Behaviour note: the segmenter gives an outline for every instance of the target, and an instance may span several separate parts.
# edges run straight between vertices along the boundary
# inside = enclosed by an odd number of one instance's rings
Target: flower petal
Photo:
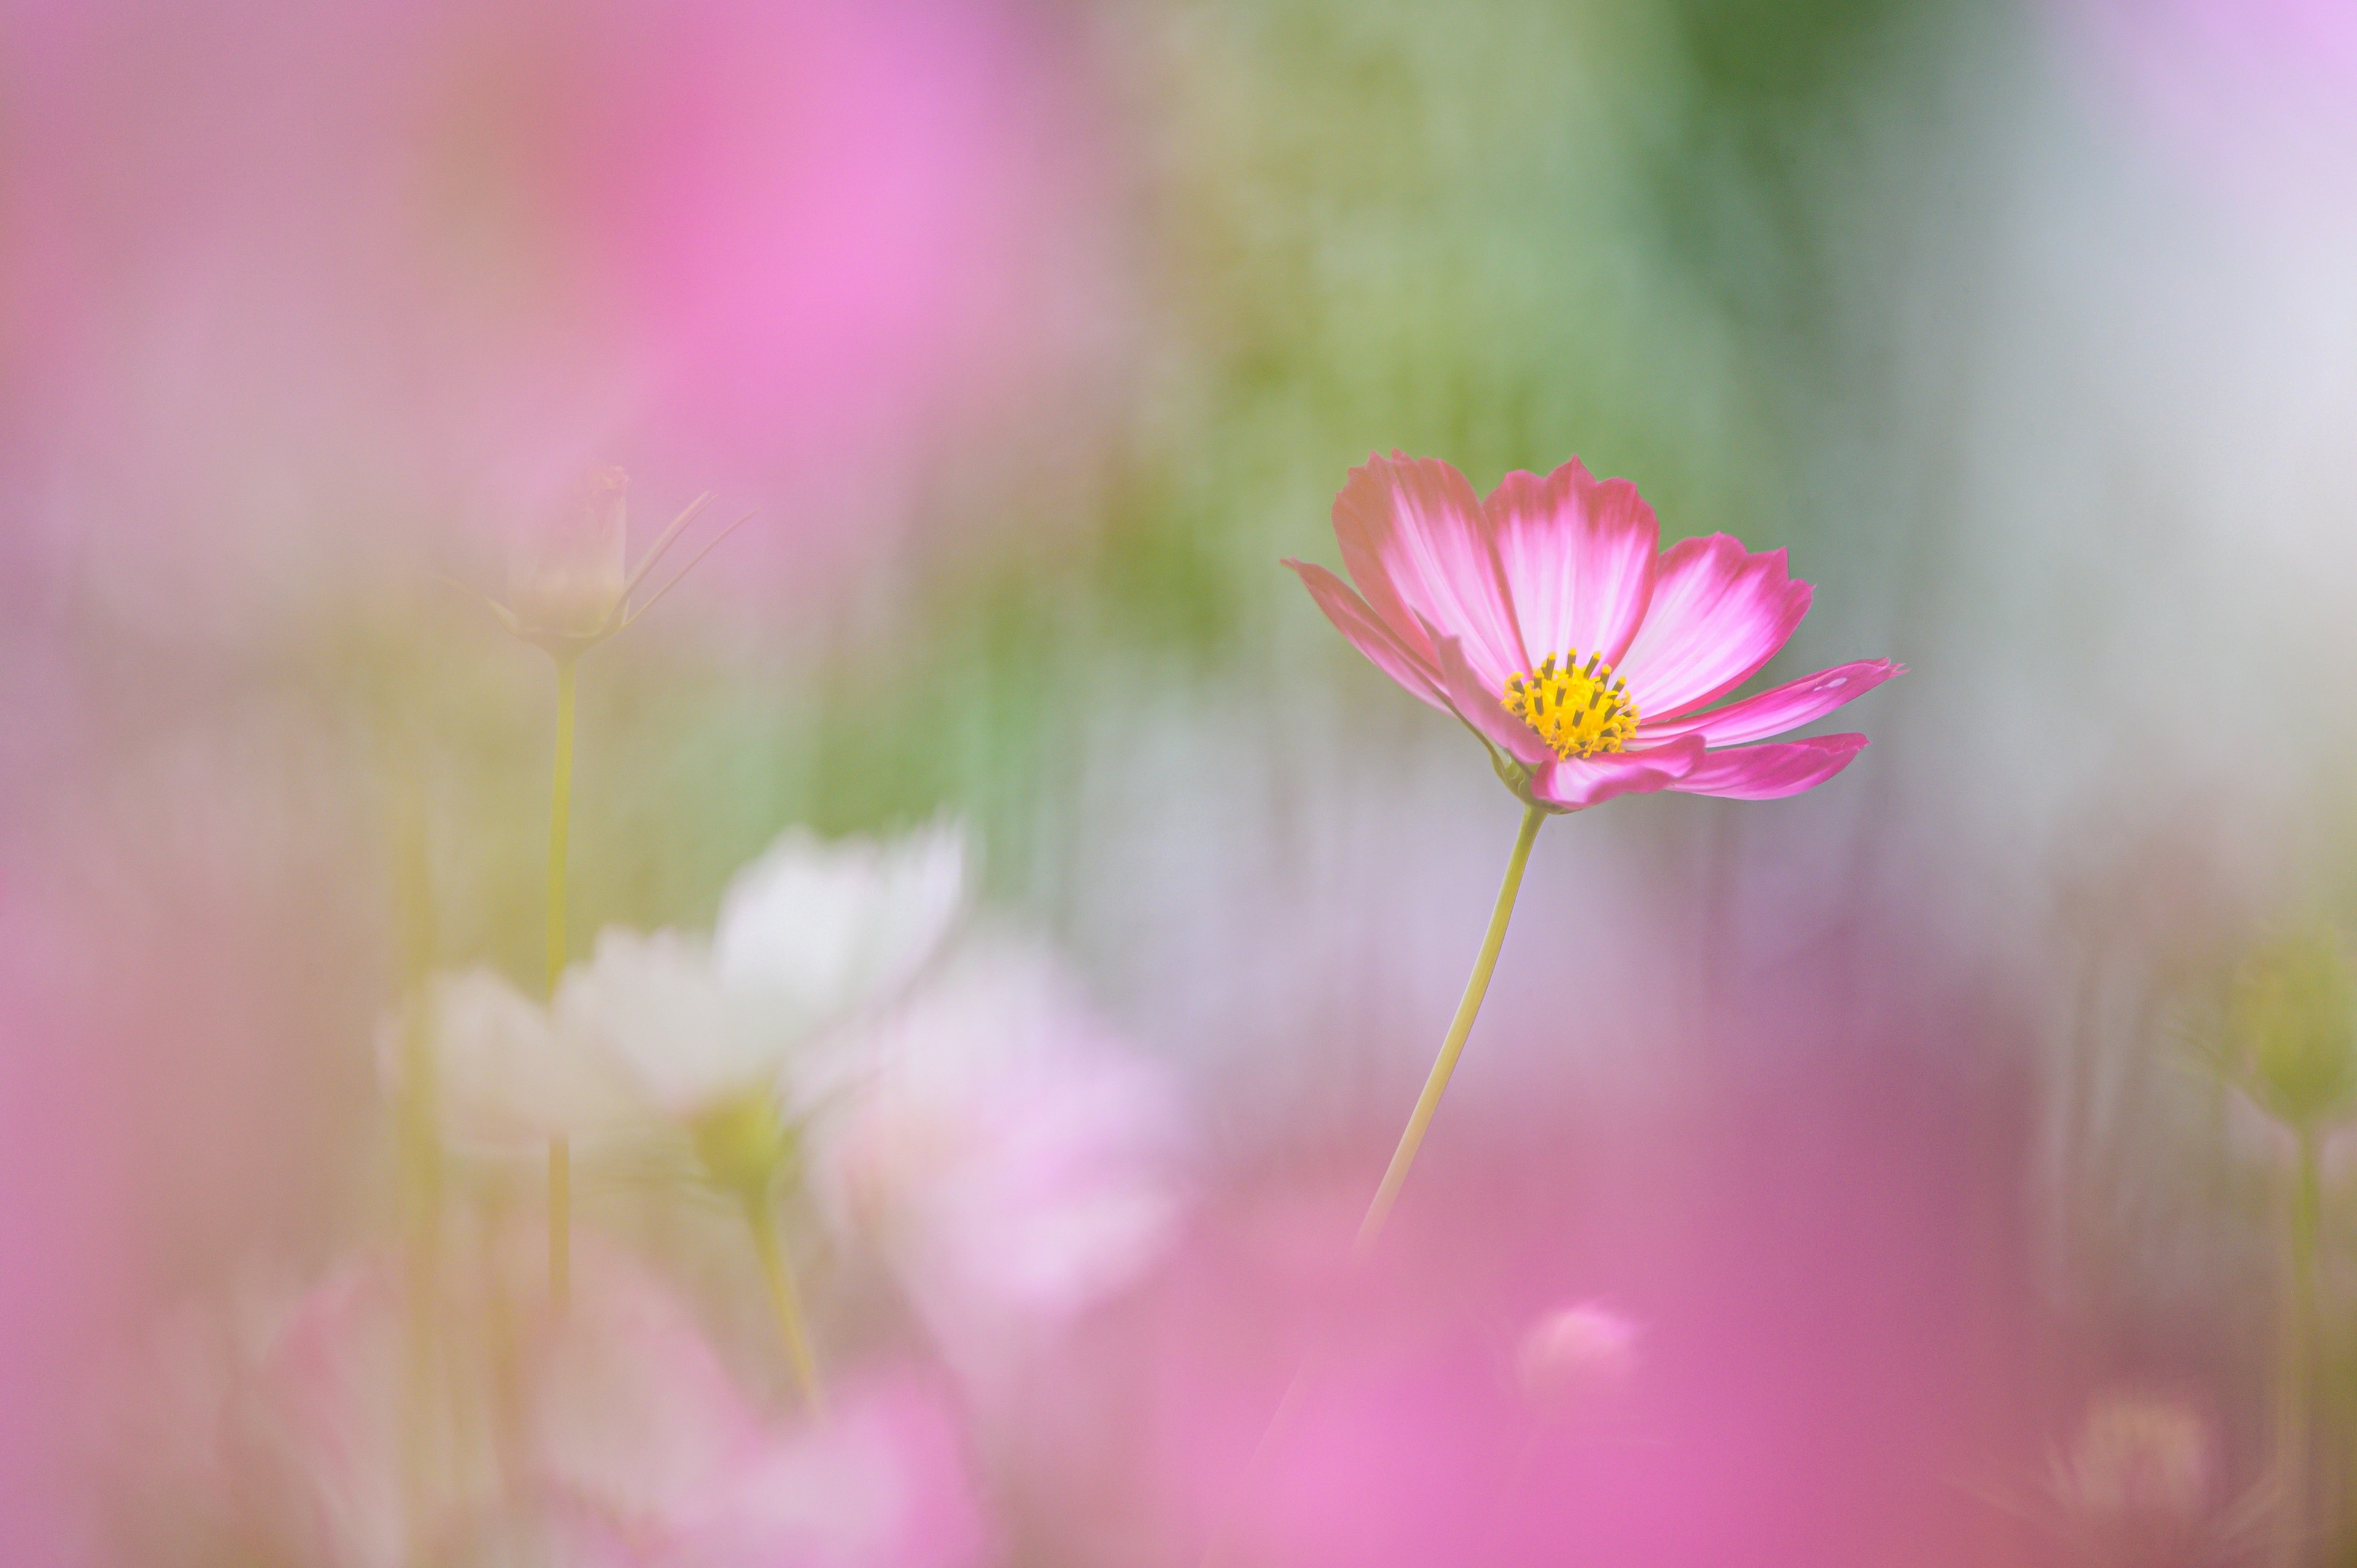
[[[1681,542],[1662,555],[1645,619],[1619,668],[1645,720],[1659,722],[1698,708],[1739,686],[1775,655],[1808,611],[1812,590],[1808,584],[1789,578],[1783,550],[1753,554],[1729,535],[1719,534]]]
[[[1353,469],[1333,509],[1334,528],[1351,576],[1370,605],[1408,649],[1436,664],[1438,654],[1416,618],[1464,640],[1466,659],[1485,688],[1500,689],[1508,674],[1531,667],[1521,642],[1508,588],[1477,499],[1462,475],[1441,459],[1409,459],[1396,453]]]
[[[551,1136],[570,1136],[588,1144],[628,1129],[636,1118],[628,1085],[619,1081],[602,1057],[561,1036],[547,1011],[489,968],[433,975],[425,991],[426,1036],[447,1142],[470,1155],[490,1158],[540,1155]],[[406,1067],[404,1032],[397,1020],[388,1019],[379,1031],[379,1067],[389,1084],[398,1084]]]
[[[1601,651],[1606,661],[1618,667],[1642,621],[1654,587],[1659,530],[1652,511],[1628,479],[1596,480],[1576,456],[1544,478],[1525,471],[1510,472],[1481,505],[1517,615],[1523,650],[1537,657]]]
[[[1865,735],[1841,734],[1710,752],[1693,772],[1669,787],[1679,791],[1740,800],[1769,800],[1783,798],[1807,790],[1838,774],[1867,743]]]
[[[1609,753],[1587,758],[1553,760],[1532,777],[1532,794],[1543,801],[1571,810],[1596,805],[1622,794],[1650,792],[1679,787],[1678,780],[1689,777],[1706,757],[1700,740],[1685,736],[1646,750]]]
[[[967,855],[963,830],[955,822],[944,821],[898,838],[823,840],[803,829],[789,829],[732,880],[722,899],[713,943],[716,967],[726,985],[791,1016],[824,1024],[890,1000],[941,946],[963,909]]]
[[[1905,667],[1889,660],[1868,660],[1824,670],[1715,710],[1639,726],[1636,736],[1641,743],[1687,735],[1699,735],[1709,746],[1725,746],[1758,740],[1798,727],[1862,695],[1889,678],[1905,672]]]
[[[1437,649],[1442,686],[1451,708],[1485,738],[1529,767],[1555,761],[1555,753],[1533,728],[1504,710],[1496,688],[1485,687],[1469,666],[1459,639],[1428,626],[1425,629]]]
[[[611,926],[599,933],[591,959],[565,972],[551,1006],[561,1043],[569,1048],[600,1050],[659,1112],[687,1120],[773,1080],[807,1020],[780,1018],[777,1009],[756,1009],[725,992],[703,939],[667,929],[644,934]]]
[[[1297,572],[1323,612],[1351,645],[1390,677],[1419,699],[1447,712],[1449,706],[1437,689],[1438,675],[1419,654],[1408,648],[1350,586],[1326,568],[1287,558],[1282,564]]]

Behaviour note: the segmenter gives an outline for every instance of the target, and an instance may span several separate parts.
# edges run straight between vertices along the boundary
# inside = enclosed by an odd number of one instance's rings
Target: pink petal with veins
[[[1525,471],[1510,472],[1481,506],[1518,617],[1523,650],[1535,658],[1601,651],[1607,662],[1618,665],[1642,622],[1653,591],[1659,530],[1652,511],[1628,479],[1596,480],[1576,456],[1544,478]]]
[[[1637,732],[1638,744],[1695,734],[1713,746],[1733,746],[1781,734],[1807,723],[1862,695],[1890,677],[1906,672],[1904,666],[1889,660],[1868,660],[1824,670],[1717,709],[1656,724],[1641,724]]]
[[[1536,766],[1555,760],[1555,754],[1534,729],[1505,711],[1494,688],[1484,688],[1468,663],[1460,639],[1426,628],[1437,648],[1443,692],[1454,711],[1481,736],[1527,766]]]
[[[1838,774],[1868,742],[1860,734],[1842,734],[1710,752],[1692,773],[1669,787],[1682,792],[1751,800],[1781,799],[1805,791]]]
[[[1316,564],[1287,559],[1281,563],[1297,573],[1321,609],[1353,647],[1411,693],[1436,707],[1448,712],[1448,704],[1437,690],[1437,673],[1406,646],[1351,587],[1329,571]]]
[[[1498,691],[1509,674],[1531,668],[1520,639],[1505,576],[1491,543],[1480,503],[1461,474],[1440,459],[1408,459],[1398,454],[1354,468],[1334,505],[1333,522],[1349,574],[1370,605],[1408,649],[1437,663],[1437,654],[1418,619],[1464,639],[1468,661],[1485,689]]]
[[[1681,542],[1662,555],[1646,618],[1619,667],[1645,719],[1656,722],[1678,716],[1729,693],[1760,670],[1781,648],[1810,607],[1811,585],[1789,577],[1783,550],[1753,554],[1729,535],[1720,534]]]
[[[1684,737],[1648,750],[1602,754],[1593,757],[1553,761],[1533,776],[1532,794],[1540,800],[1570,809],[1584,809],[1624,794],[1651,792],[1684,787],[1679,781],[1691,776],[1706,760],[1702,742],[1693,737]]]

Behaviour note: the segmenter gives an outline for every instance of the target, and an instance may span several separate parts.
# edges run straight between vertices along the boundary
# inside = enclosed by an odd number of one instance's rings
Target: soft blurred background
[[[908,1550],[759,1549],[706,1561],[1183,1564],[1218,1537],[1232,1563],[2050,1563],[2357,1561],[2357,1166],[2334,1139],[2351,1022],[2334,921],[2357,918],[2357,19],[2330,0],[1625,0],[1455,7],[1370,0],[866,0],[184,5],[12,3],[0,23],[0,1552],[20,1563],[650,1562],[647,1534],[479,1530],[392,1545],[283,1530],[187,1429],[225,1360],[195,1342],[309,1332],[358,1306],[402,1206],[377,1023],[429,969],[483,964],[537,986],[554,680],[492,616],[512,533],[606,465],[629,470],[633,555],[698,492],[742,527],[638,626],[582,660],[570,904],[576,950],[603,925],[708,927],[728,875],[793,823],[834,835],[963,818],[991,915],[1046,933],[1100,1027],[1165,1075],[1187,1149],[1185,1215],[1114,1290],[987,1370],[791,1213],[823,1348],[889,1347],[879,1411],[905,1402],[964,1511]],[[1342,1253],[1470,963],[1518,811],[1458,728],[1403,695],[1334,636],[1277,556],[1336,562],[1327,510],[1350,466],[1394,446],[1452,460],[1480,487],[1569,457],[1638,482],[1671,538],[1726,529],[1817,585],[1816,609],[1770,677],[1885,654],[1914,671],[1846,714],[1875,744],[1832,785],[1772,805],[1648,796],[1546,829],[1485,1012],[1371,1283],[1340,1281]],[[583,1292],[688,1301],[695,1369],[771,1425],[798,1420],[773,1370],[628,1179],[586,1174]],[[1266,1454],[1246,1460],[1302,1357],[1327,1368]],[[591,1402],[675,1455],[672,1429],[610,1388]]]

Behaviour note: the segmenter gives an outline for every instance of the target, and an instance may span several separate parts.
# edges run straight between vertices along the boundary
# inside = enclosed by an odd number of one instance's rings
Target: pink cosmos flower
[[[1831,779],[1867,743],[1856,733],[1753,745],[1816,719],[1904,670],[1887,659],[1846,663],[1714,709],[1780,650],[1809,609],[1812,587],[1789,576],[1782,550],[1755,554],[1726,533],[1688,540],[1660,551],[1655,515],[1627,479],[1596,480],[1576,457],[1544,478],[1517,470],[1483,500],[1448,462],[1394,454],[1353,469],[1333,509],[1336,534],[1357,592],[1324,567],[1286,560],[1351,643],[1415,696],[1458,717],[1483,740],[1501,776],[1521,798],[1549,810],[1568,812],[1625,794],[1667,789],[1753,800],[1791,796]]]

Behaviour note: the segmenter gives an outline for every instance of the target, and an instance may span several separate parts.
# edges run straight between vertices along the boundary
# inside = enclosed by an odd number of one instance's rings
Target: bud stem
[[[566,961],[565,882],[575,729],[576,660],[570,655],[556,657],[556,717],[546,908],[547,990],[552,1003]],[[570,1292],[570,1140],[559,1133],[548,1142],[549,1287],[552,1305],[560,1313],[568,1307]]]

